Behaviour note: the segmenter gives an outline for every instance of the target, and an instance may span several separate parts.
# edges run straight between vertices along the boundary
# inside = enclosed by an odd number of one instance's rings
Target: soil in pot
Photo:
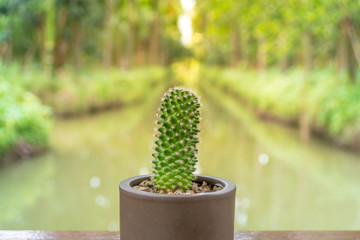
[[[139,190],[143,191],[148,192],[163,194],[173,194],[177,195],[186,194],[193,194],[200,193],[213,192],[218,191],[223,189],[222,185],[218,183],[212,184],[208,183],[205,181],[200,182],[196,182],[196,181],[192,182],[192,189],[191,189],[186,192],[184,192],[180,190],[172,191],[168,191],[160,190],[156,188],[154,183],[150,180],[144,180],[139,184],[134,186],[133,188]]]

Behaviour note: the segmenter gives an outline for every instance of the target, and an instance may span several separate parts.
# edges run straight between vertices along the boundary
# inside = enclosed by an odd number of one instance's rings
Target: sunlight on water
[[[192,25],[192,10],[194,9],[195,5],[195,0],[181,0],[181,5],[184,11],[184,13],[179,16],[178,19],[178,28],[181,34],[181,42],[186,46],[187,46],[191,45],[192,41],[193,30]]]

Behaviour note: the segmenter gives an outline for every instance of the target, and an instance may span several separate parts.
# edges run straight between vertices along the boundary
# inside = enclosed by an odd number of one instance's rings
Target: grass
[[[201,74],[204,80],[221,88],[229,90],[249,104],[255,111],[263,113],[275,118],[298,123],[303,114],[307,117],[311,127],[327,136],[339,144],[360,148],[360,85],[351,84],[347,82],[345,77],[335,71],[329,70],[315,71],[309,74],[305,74],[302,70],[296,69],[283,73],[274,69],[263,73],[248,70],[236,69],[224,69],[203,67]]]

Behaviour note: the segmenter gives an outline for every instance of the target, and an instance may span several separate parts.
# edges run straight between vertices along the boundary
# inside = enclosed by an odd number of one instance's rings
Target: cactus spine
[[[173,191],[180,190],[185,192],[193,187],[191,183],[194,179],[195,165],[197,161],[197,144],[199,140],[197,136],[200,131],[198,128],[200,111],[199,110],[200,106],[199,99],[195,92],[182,88],[174,88],[165,93],[161,101],[161,106],[159,109],[156,132],[155,136],[156,138],[153,156],[153,169],[154,176],[153,181],[155,184],[156,188],[166,191]]]

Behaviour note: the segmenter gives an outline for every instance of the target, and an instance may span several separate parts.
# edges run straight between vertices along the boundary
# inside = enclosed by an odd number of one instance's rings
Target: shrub
[[[30,93],[25,91],[20,87],[14,86],[7,82],[0,81],[0,159],[9,151],[14,147],[17,142],[23,141],[32,146],[37,147],[43,147],[47,146],[48,142],[49,133],[51,125],[51,116],[50,109],[42,105],[37,97]]]

